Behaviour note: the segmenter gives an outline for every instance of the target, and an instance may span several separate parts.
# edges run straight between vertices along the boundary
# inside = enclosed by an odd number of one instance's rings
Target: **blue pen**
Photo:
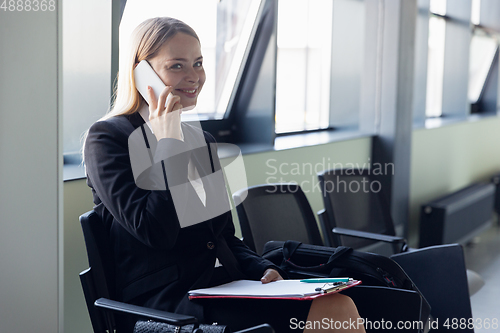
[[[343,282],[347,282],[353,279],[349,278],[346,278],[342,277],[343,278],[315,278],[300,280],[300,282],[311,283],[328,283]]]

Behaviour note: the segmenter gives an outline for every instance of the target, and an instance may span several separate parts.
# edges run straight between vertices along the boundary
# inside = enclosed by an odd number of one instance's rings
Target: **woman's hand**
[[[283,279],[279,273],[279,272],[273,269],[269,268],[264,273],[262,279],[261,277],[261,282],[265,284],[273,281],[283,280]]]
[[[153,131],[158,141],[164,138],[172,138],[182,140],[182,137],[180,117],[182,106],[180,103],[180,97],[176,95],[171,94],[173,87],[167,85],[160,94],[158,100],[157,100],[152,88],[148,85],[148,97],[150,102],[149,107],[149,119]]]

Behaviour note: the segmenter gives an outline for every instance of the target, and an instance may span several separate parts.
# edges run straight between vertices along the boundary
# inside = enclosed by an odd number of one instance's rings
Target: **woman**
[[[199,179],[205,176],[217,173],[221,168],[215,151],[211,150],[216,141],[210,134],[180,122],[180,110],[193,108],[205,81],[205,75],[199,39],[194,31],[183,22],[170,18],[154,18],[144,22],[135,29],[129,53],[121,64],[115,103],[111,112],[89,128],[84,149],[87,183],[92,189],[96,211],[109,228],[115,260],[117,297],[126,302],[196,316],[203,322],[217,322],[228,325],[234,330],[267,321],[279,332],[289,329],[291,317],[298,321],[323,319],[346,320],[359,317],[356,308],[348,296],[332,295],[319,298],[312,302],[231,300],[195,302],[187,299],[188,290],[216,285],[238,279],[262,280],[263,284],[282,279],[280,269],[254,253],[235,236],[230,211],[216,214],[208,219],[192,219],[193,211],[207,211],[214,200],[227,197],[225,193],[213,194],[221,189]],[[166,86],[158,96],[148,89],[149,106],[135,89],[133,70],[141,60],[147,60]],[[138,172],[132,163],[139,160],[149,165]],[[150,157],[137,153],[137,149],[151,152]],[[140,135],[143,148],[132,139]],[[200,136],[204,147],[200,147]],[[216,268],[216,262],[223,265]]]

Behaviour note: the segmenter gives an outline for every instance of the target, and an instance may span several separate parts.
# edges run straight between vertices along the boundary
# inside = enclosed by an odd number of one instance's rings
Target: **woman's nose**
[[[186,75],[186,79],[187,81],[195,83],[199,81],[199,75],[195,69],[193,68],[188,68],[187,71]]]

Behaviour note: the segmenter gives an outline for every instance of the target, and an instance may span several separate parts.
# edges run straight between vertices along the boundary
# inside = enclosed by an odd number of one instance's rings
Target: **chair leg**
[[[474,271],[467,269],[466,273],[467,275],[467,279],[469,292],[469,296],[471,296],[478,292],[485,284],[485,282],[479,274]]]

